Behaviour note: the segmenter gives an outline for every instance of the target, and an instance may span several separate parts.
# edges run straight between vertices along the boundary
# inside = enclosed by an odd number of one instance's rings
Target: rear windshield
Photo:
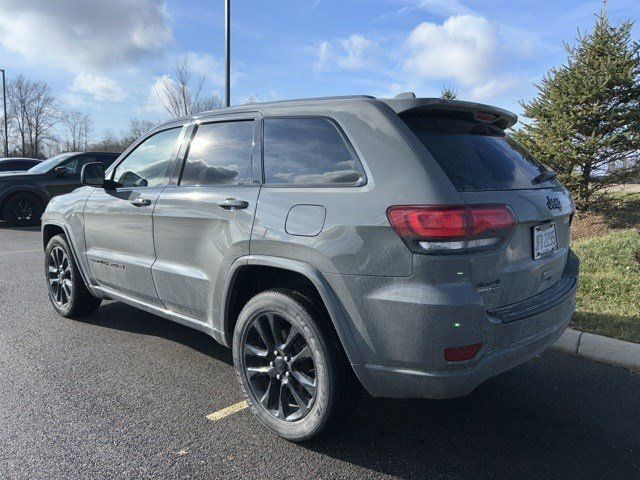
[[[537,183],[534,179],[547,169],[512,138],[498,128],[480,124],[464,119],[424,116],[404,116],[404,120],[442,168],[457,190],[462,191],[509,190],[541,188],[559,185],[555,179]]]

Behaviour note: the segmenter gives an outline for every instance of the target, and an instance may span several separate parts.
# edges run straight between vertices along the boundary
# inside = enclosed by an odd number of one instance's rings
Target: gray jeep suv
[[[223,109],[172,121],[139,139],[105,172],[99,163],[84,166],[82,188],[51,200],[41,222],[50,300],[60,314],[71,317],[90,314],[108,297],[203,331],[232,349],[236,372],[248,404],[264,425],[290,440],[307,440],[348,412],[361,386],[374,397],[450,398],[468,394],[484,380],[526,361],[550,346],[563,332],[574,311],[579,261],[569,248],[573,204],[569,194],[549,171],[503,132],[517,121],[514,114],[488,105],[404,95],[387,101],[365,96],[285,101]]]

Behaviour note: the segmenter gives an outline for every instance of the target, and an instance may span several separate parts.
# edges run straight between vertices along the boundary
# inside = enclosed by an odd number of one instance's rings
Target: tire
[[[64,317],[75,318],[89,316],[100,306],[102,300],[94,296],[88,291],[76,264],[66,238],[62,235],[55,235],[49,242],[45,251],[45,260],[44,264],[49,298],[55,310]]]
[[[44,208],[43,202],[35,195],[28,193],[18,193],[11,196],[4,202],[2,210],[3,217],[6,223],[12,226],[30,226],[37,225],[40,221]]]
[[[233,335],[233,360],[237,376],[244,395],[251,410],[266,427],[285,439],[297,442],[309,440],[343,418],[342,406],[349,404],[348,398],[354,375],[345,359],[335,334],[320,311],[302,294],[290,290],[279,289],[262,292],[250,299],[240,313]]]

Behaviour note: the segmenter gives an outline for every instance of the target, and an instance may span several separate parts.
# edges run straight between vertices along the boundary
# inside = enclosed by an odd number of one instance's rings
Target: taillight
[[[398,234],[414,253],[459,253],[469,251],[476,251],[493,247],[500,243],[511,231],[516,223],[516,217],[512,210],[506,205],[489,205],[455,206],[448,207],[436,206],[408,205],[410,206],[392,206],[387,211],[388,220]]]

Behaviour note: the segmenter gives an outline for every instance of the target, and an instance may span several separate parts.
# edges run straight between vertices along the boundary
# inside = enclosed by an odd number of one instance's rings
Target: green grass
[[[638,343],[640,343],[640,235],[636,229],[614,231],[603,237],[590,238],[576,242],[573,247],[581,261],[580,284],[578,294],[577,307],[572,326],[579,330]]]

